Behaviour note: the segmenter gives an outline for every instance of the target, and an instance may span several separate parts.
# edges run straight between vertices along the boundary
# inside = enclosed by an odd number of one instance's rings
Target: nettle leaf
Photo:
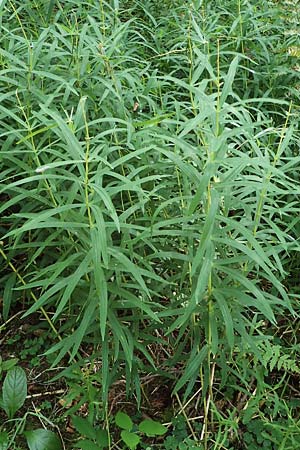
[[[96,431],[94,428],[87,419],[80,417],[76,416],[72,416],[72,422],[76,430],[83,436],[87,437],[91,439],[96,439]]]
[[[164,435],[167,431],[167,427],[166,427],[159,422],[155,421],[151,419],[146,419],[139,424],[139,431],[146,434],[148,437],[159,436]]]
[[[3,407],[9,418],[9,419],[13,418],[15,414],[23,405],[25,401],[27,393],[27,384],[26,375],[23,369],[19,367],[15,367],[8,371],[3,384]]]
[[[131,450],[135,450],[140,441],[140,437],[136,434],[128,431],[127,430],[123,430],[121,433],[121,437],[124,442]]]
[[[105,447],[109,446],[109,436],[107,431],[102,429],[97,429],[96,432],[96,441],[99,447]]]
[[[24,433],[27,441],[28,446],[30,450],[62,450],[61,442],[57,435],[53,432],[48,430],[42,429],[38,429],[34,430],[28,431]]]
[[[120,411],[116,414],[115,419],[115,421],[116,425],[125,430],[129,430],[128,431],[132,430],[133,426],[133,423],[131,419],[127,414]]]
[[[81,440],[74,445],[73,446],[77,448],[79,448],[83,450],[99,450],[104,447],[100,446],[98,445],[100,444],[95,444],[93,441],[85,439],[86,440]]]

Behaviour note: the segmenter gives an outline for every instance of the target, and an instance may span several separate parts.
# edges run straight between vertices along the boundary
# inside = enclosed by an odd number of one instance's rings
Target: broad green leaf
[[[116,425],[125,430],[129,430],[128,431],[132,430],[133,426],[133,423],[131,419],[127,414],[120,411],[118,411],[115,417],[115,421]]]
[[[101,447],[105,447],[109,446],[109,436],[107,431],[102,429],[96,429],[96,440],[97,444]]]
[[[137,446],[140,442],[140,438],[137,434],[130,432],[126,430],[123,430],[121,433],[121,437],[124,442],[129,448],[131,450],[135,450]]]
[[[27,442],[28,446],[30,450],[62,450],[63,448],[60,440],[57,435],[53,432],[45,429],[37,429],[33,430],[24,432]]]
[[[165,426],[160,423],[160,422],[149,419],[147,419],[142,421],[139,425],[139,431],[146,434],[146,436],[150,437],[157,436],[161,436],[165,434],[168,430]]]
[[[87,437],[94,440],[96,439],[96,432],[94,427],[89,421],[87,418],[83,418],[78,416],[72,416],[72,422],[75,428],[78,432],[80,434],[83,436]]]
[[[101,446],[98,442],[97,444],[91,440],[83,439],[84,440],[80,440],[74,444],[73,445],[74,447],[79,448],[83,450],[101,450],[104,446],[105,445]]]
[[[25,401],[27,394],[27,382],[26,375],[23,369],[19,367],[14,367],[8,371],[4,380],[2,391],[3,393],[3,406],[7,414],[10,419],[14,417],[15,413],[22,407]]]

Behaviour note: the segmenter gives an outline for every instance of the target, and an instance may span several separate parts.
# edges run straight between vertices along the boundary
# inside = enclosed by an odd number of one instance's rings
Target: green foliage
[[[264,367],[268,368],[272,372],[275,367],[278,371],[283,370],[285,372],[300,373],[300,369],[297,362],[297,355],[292,351],[285,353],[290,349],[284,348],[280,345],[275,345],[268,341],[264,341],[260,346],[263,362]]]
[[[142,421],[139,425],[139,431],[149,437],[158,436],[164,435],[167,431],[167,428],[158,422],[150,419],[147,419]]]
[[[117,426],[125,430],[130,431],[133,427],[133,423],[130,417],[126,414],[120,411],[116,414],[115,418],[115,422]]]
[[[125,448],[135,450],[140,443],[142,444],[143,439],[149,437],[161,436],[167,433],[167,428],[157,421],[150,419],[143,420],[137,425],[133,422],[130,416],[124,412],[118,411],[114,419],[114,422],[117,427],[121,429],[120,434],[121,439],[125,445]],[[75,428],[78,432],[78,433],[85,438],[77,442],[75,446],[84,450],[86,449],[107,448],[109,445],[110,439],[106,431],[99,428],[95,428],[88,420],[77,416],[73,416],[72,421]]]
[[[208,450],[212,434],[217,436],[211,448],[231,447],[231,431],[243,421],[246,445],[251,445],[251,421],[269,395],[276,407],[278,397],[285,396],[289,378],[298,375],[299,340],[296,320],[299,316],[297,282],[299,275],[299,113],[298,10],[283,2],[229,0],[207,1],[65,1],[44,2],[3,1],[0,5],[0,74],[1,80],[0,133],[0,229],[2,332],[12,325],[14,315],[22,309],[24,322],[41,314],[45,335],[27,342],[17,356],[37,367],[37,353],[46,353],[52,368],[65,367],[55,379],[65,377],[69,387],[68,400],[78,399],[70,410],[76,429],[84,438],[76,444],[84,449],[108,445],[100,423],[106,416],[110,390],[114,383],[124,380],[126,393],[140,406],[145,395],[142,378],[145,374],[164,376],[185,404],[202,384],[196,408],[203,414],[203,428],[197,432]],[[24,372],[0,362],[0,369],[9,371],[3,384],[3,406],[10,419],[21,407],[26,396]],[[160,424],[147,421],[136,427],[131,418],[120,412],[114,419],[128,448],[137,448],[141,437],[164,434]],[[45,445],[56,445],[54,436],[34,430],[27,439],[30,449],[45,438]],[[89,419],[81,419],[73,414],[86,402]],[[193,432],[182,439],[181,449],[193,448]],[[268,446],[271,439],[262,419],[264,440],[255,444]],[[223,436],[214,430],[214,417],[218,417]],[[272,382],[280,371],[283,382]],[[274,434],[283,431],[274,421]],[[221,395],[224,409],[217,413]],[[6,440],[5,429],[0,438]]]
[[[26,439],[29,450],[35,450],[43,448],[45,450],[61,450],[62,446],[60,441],[56,434],[51,431],[44,429],[39,429],[24,431],[27,417],[29,413],[25,413],[19,420],[15,418],[16,413],[20,411],[26,399],[27,393],[27,380],[25,372],[21,367],[15,366],[16,359],[1,361],[2,370],[7,371],[2,387],[2,398],[0,403],[0,407],[4,410],[9,420],[0,424],[0,450],[10,450],[16,446],[17,435],[23,435]]]
[[[109,439],[108,435],[106,431],[99,428],[94,428],[88,419],[83,418],[76,416],[72,416],[72,422],[75,428],[79,434],[88,439],[80,439],[74,446],[84,450],[95,449],[99,449],[106,448],[109,444]]]
[[[7,360],[3,360],[0,354],[0,378],[2,377],[2,373],[10,370],[18,363],[18,359],[16,358],[12,358]]]
[[[25,401],[27,394],[27,384],[26,375],[24,371],[21,367],[14,367],[8,371],[5,378],[3,383],[2,394],[2,406],[6,413],[9,419],[12,419],[17,411],[22,407]]]
[[[42,448],[46,450],[61,450],[61,443],[59,439],[56,434],[48,430],[42,429],[37,429],[35,430],[31,430],[24,433],[26,437],[28,446],[30,450],[38,450]]]
[[[273,422],[274,423],[261,419],[256,419],[251,421],[247,426],[247,431],[243,435],[243,439],[248,450],[253,450],[257,448],[267,449],[271,449],[275,448],[281,450],[287,449],[291,450],[298,447],[300,440],[300,432],[299,421],[295,421],[290,417],[282,418]]]
[[[140,436],[139,436],[135,433],[125,430],[124,429],[121,433],[121,437],[126,446],[127,447],[131,450],[135,450],[140,442]]]
[[[151,419],[147,419],[143,420],[139,423],[137,427],[133,423],[131,418],[125,413],[119,411],[115,417],[115,424],[122,429],[121,434],[121,438],[128,448],[132,450],[135,450],[139,444],[142,440],[143,436],[148,437],[163,436],[168,431],[166,427],[159,422]]]
[[[164,450],[193,450],[198,448],[203,449],[203,445],[193,439],[189,438],[189,433],[186,421],[183,416],[179,416],[172,419],[172,423],[173,427],[172,433],[165,438],[163,446]]]

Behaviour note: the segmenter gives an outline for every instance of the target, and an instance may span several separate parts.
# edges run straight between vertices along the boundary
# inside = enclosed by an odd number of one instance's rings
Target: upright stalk
[[[287,128],[291,113],[293,103],[291,101],[288,111],[285,123],[282,129],[279,142],[276,153],[272,162],[272,168],[270,168],[266,176],[265,182],[260,194],[256,210],[254,221],[254,225],[252,233],[253,233],[253,236],[256,236],[257,231],[260,221],[262,214],[264,202],[267,192],[270,180],[271,180],[273,169],[276,165],[280,156],[283,142]]]
[[[90,146],[90,140],[89,129],[87,121],[85,109],[84,104],[85,106],[86,97],[85,97],[81,99],[81,105],[84,122],[85,128],[86,151],[85,152],[85,176],[84,183],[85,201],[88,218],[90,229],[94,228],[93,227],[93,223],[90,204],[89,197],[90,192],[89,183],[89,168]]]

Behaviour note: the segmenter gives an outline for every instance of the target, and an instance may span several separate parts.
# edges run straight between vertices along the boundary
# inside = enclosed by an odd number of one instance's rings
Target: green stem
[[[89,199],[90,190],[89,187],[89,168],[90,146],[90,138],[88,124],[85,110],[84,105],[86,98],[82,98],[81,100],[81,104],[84,121],[85,127],[86,152],[85,153],[85,178],[84,182],[85,192],[85,201],[87,212],[88,217],[89,225],[92,230],[93,227],[93,223],[90,204]]]

